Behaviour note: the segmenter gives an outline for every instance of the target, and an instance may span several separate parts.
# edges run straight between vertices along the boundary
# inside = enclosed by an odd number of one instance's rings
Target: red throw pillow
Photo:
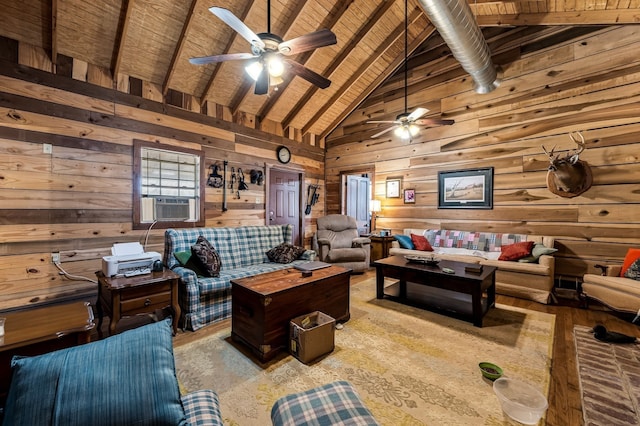
[[[640,249],[629,248],[627,253],[623,262],[622,269],[621,267],[620,277],[624,277],[624,275],[627,270],[634,262],[636,260],[640,258]]]
[[[411,234],[410,236],[412,242],[417,250],[424,251],[433,251],[433,249],[428,240],[423,236],[415,234]]]
[[[501,254],[498,260],[502,260],[511,261],[520,259],[531,255],[532,250],[534,246],[534,241],[525,241],[503,246],[501,248]]]

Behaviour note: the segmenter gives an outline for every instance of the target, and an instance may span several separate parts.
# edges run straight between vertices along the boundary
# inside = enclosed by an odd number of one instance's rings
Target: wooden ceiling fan
[[[408,47],[408,1],[405,0],[405,39],[404,82],[404,112],[398,115],[395,120],[371,120],[366,122],[370,124],[374,123],[378,124],[385,123],[393,125],[371,136],[371,138],[377,138],[395,129],[395,134],[405,140],[411,141],[413,137],[418,135],[421,126],[432,127],[442,125],[450,125],[454,124],[454,120],[450,120],[426,118],[422,118],[429,110],[426,108],[417,107],[412,113],[408,113],[407,77]]]
[[[208,10],[219,18],[250,43],[251,52],[223,54],[203,57],[196,57],[189,59],[190,63],[198,65],[234,60],[246,60],[251,63],[245,69],[256,82],[254,91],[256,95],[266,94],[270,85],[276,85],[282,82],[282,74],[289,72],[298,76],[323,89],[329,87],[331,81],[297,62],[286,57],[337,43],[337,39],[334,33],[326,28],[289,40],[285,41],[279,36],[271,33],[270,1],[267,1],[267,32],[256,34],[229,10],[218,7],[212,7]]]

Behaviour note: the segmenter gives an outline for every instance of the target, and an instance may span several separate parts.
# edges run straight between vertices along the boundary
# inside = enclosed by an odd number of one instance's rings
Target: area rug
[[[574,334],[583,413],[585,426],[594,425],[640,425],[639,405],[640,401],[640,347],[636,344],[611,344],[596,340],[589,327],[574,326]]]
[[[489,361],[502,367],[506,376],[526,381],[548,395],[555,315],[498,305],[485,316],[483,327],[478,328],[467,322],[386,300],[375,300],[375,278],[351,287],[351,317],[342,330],[335,330],[335,351],[309,366],[286,354],[267,364],[261,364],[230,338],[230,329],[175,348],[175,355],[178,378],[186,391],[210,388],[219,394],[223,418],[227,426],[261,426],[270,424],[270,409],[279,397],[338,380],[347,380],[356,388],[362,399],[382,425],[481,425],[516,424],[503,413],[490,381],[482,377],[478,367],[478,362]]]

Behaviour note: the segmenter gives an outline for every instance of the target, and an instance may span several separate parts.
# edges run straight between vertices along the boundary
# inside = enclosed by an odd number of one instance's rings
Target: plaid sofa
[[[523,234],[517,234],[482,232],[436,229],[404,229],[403,233],[408,236],[412,234],[423,235],[429,242],[434,250],[434,254],[440,259],[471,263],[476,263],[497,267],[496,276],[496,293],[531,300],[546,304],[550,303],[553,298],[552,292],[554,285],[555,263],[554,257],[550,255],[541,255],[537,263],[523,263],[512,261],[497,260],[501,251],[502,246],[524,241],[532,241],[543,244],[547,247],[553,248],[555,241],[554,237]],[[394,241],[390,250],[390,255],[420,255],[426,252],[401,248],[398,242]]]
[[[295,260],[289,264],[274,263],[269,261],[266,252],[279,244],[292,242],[293,227],[289,225],[275,225],[271,226],[246,226],[238,227],[166,229],[165,234],[164,264],[182,277],[182,281],[179,290],[179,301],[182,312],[181,322],[184,328],[194,331],[208,324],[229,318],[231,314],[231,280],[286,268],[306,260]],[[221,258],[221,267],[220,276],[214,278],[198,276],[195,272],[180,265],[173,253],[183,251],[188,251],[200,235],[204,236],[215,248]],[[307,260],[312,251],[308,251],[300,257]]]

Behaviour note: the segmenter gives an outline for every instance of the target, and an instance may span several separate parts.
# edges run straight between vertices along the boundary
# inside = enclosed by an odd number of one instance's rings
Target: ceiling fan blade
[[[371,138],[376,138],[397,128],[398,126],[397,124],[386,129],[371,136]]]
[[[267,94],[269,85],[269,76],[267,68],[263,67],[256,81],[255,85],[254,94],[259,95]]]
[[[454,120],[446,119],[420,119],[413,122],[418,125],[429,125],[433,126],[442,125],[451,125],[455,123],[455,121]]]
[[[331,81],[322,76],[315,72],[292,60],[286,59],[285,58],[285,62],[291,67],[291,71],[295,74],[315,85],[322,89],[329,87],[331,83]]]
[[[396,124],[400,124],[402,123],[398,121],[382,120],[372,120],[365,123],[370,124],[378,124],[383,123]]]
[[[425,108],[421,108],[419,107],[408,116],[407,119],[409,121],[414,121],[418,119],[427,113],[429,110]]]
[[[331,31],[327,29],[324,29],[314,32],[280,43],[278,47],[279,52],[285,55],[292,55],[312,50],[317,48],[335,44],[337,43],[336,35]]]
[[[211,63],[215,63],[232,60],[241,60],[250,59],[256,57],[250,53],[235,53],[233,54],[227,54],[199,57],[190,58],[189,62],[196,65],[202,65]]]
[[[219,7],[212,7],[208,10],[218,17],[239,34],[253,45],[263,49],[265,48],[265,44],[259,37],[238,18],[233,13],[227,9]]]

